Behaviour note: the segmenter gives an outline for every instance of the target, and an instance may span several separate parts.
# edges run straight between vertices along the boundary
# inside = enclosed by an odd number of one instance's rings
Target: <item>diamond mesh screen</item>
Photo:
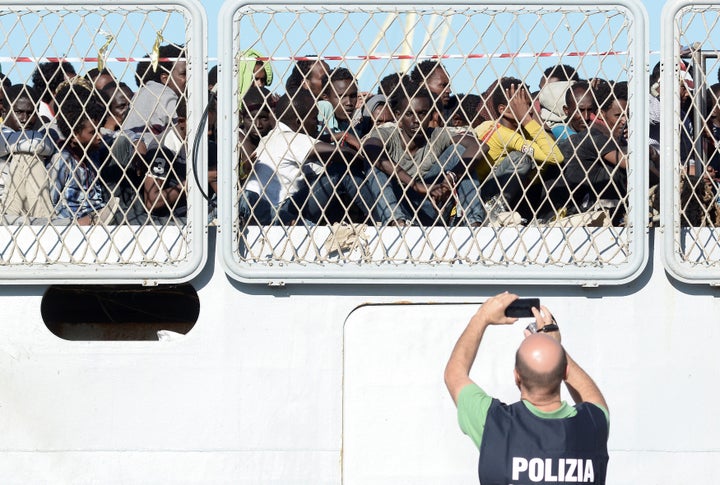
[[[202,110],[203,95],[204,22],[194,4],[132,6],[108,5],[104,2],[86,2],[81,5],[39,6],[2,3],[0,10],[0,60],[2,64],[2,135],[0,139],[0,261],[4,281],[61,279],[105,280],[182,279],[194,271],[202,258],[203,236],[192,229],[206,224],[202,201],[188,168],[192,165],[191,141]]]
[[[665,258],[671,272],[682,279],[693,281],[716,281],[720,270],[720,244],[718,228],[720,224],[720,206],[717,202],[720,184],[720,76],[720,59],[717,53],[720,46],[720,9],[702,2],[677,2],[674,10],[669,9],[663,14],[673,28],[664,32],[663,58],[665,66],[662,79],[663,136],[673,140],[663,161],[663,170],[672,176],[667,178],[666,191],[674,196],[663,200],[666,204],[662,211],[666,226],[673,229],[667,232]]]
[[[632,9],[577,6],[354,6],[292,5],[279,7],[254,5],[226,6],[227,32],[233,43],[220,60],[228,64],[226,89],[220,91],[220,110],[228,106],[227,158],[238,161],[222,184],[229,189],[222,225],[233,227],[232,235],[226,233],[227,261],[237,277],[248,280],[379,280],[413,278],[419,281],[512,279],[620,281],[637,270],[643,259],[643,230],[648,222],[646,194],[649,176],[643,116],[629,116],[635,110],[642,114],[646,102],[641,71],[645,54],[641,21]],[[543,72],[561,64],[570,65],[582,82],[564,82],[564,68],[547,73],[550,81],[540,90]],[[566,91],[571,90],[573,108],[566,108]],[[564,126],[576,127],[578,133],[570,137]]]

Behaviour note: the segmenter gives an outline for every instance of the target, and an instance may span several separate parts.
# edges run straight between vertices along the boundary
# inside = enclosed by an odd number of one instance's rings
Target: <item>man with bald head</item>
[[[510,325],[518,319],[505,317],[505,310],[519,296],[506,292],[489,299],[480,307],[455,345],[445,370],[445,382],[458,410],[460,428],[471,437],[480,450],[478,469],[480,481],[483,485],[590,483],[604,485],[608,458],[607,447],[609,417],[607,405],[597,385],[566,352],[561,344],[560,332],[549,310],[543,306],[531,309],[536,319],[535,328],[529,327],[516,353],[514,376],[521,400],[509,406],[493,398],[470,379],[469,374],[486,328],[490,325]],[[561,386],[563,381],[576,405],[572,407],[561,399]]]

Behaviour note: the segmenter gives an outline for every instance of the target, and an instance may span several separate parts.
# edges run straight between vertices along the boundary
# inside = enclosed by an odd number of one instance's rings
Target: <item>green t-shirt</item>
[[[461,390],[457,400],[458,420],[461,430],[470,437],[479,449],[481,444],[487,415],[492,402],[493,398],[483,391],[480,387],[473,383],[466,386]],[[575,407],[568,405],[564,400],[559,409],[549,412],[544,412],[539,410],[528,401],[522,400],[526,407],[535,415],[541,418],[548,419],[560,419],[574,416],[578,413]],[[609,418],[608,411],[601,406],[597,406],[604,412],[609,423]]]

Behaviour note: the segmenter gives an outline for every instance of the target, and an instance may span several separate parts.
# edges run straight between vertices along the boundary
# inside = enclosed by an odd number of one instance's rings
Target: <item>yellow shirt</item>
[[[527,152],[531,150],[534,159],[541,169],[545,163],[558,164],[563,161],[563,156],[557,146],[554,138],[542,128],[537,121],[533,120],[517,131],[504,126],[496,121],[486,121],[475,129],[476,135],[480,141],[485,143],[489,149],[488,156],[493,164],[507,156],[509,152],[516,151]],[[489,165],[480,163],[477,168],[479,180],[484,180],[492,169]]]

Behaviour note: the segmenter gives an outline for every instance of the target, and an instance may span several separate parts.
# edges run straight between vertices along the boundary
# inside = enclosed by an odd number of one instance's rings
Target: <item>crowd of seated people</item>
[[[422,61],[407,74],[395,73],[378,82],[377,94],[360,93],[354,74],[345,67],[333,67],[320,58],[297,61],[285,84],[287,101],[277,104],[269,91],[248,91],[241,104],[242,133],[241,172],[247,180],[241,182],[241,218],[260,224],[367,222],[379,225],[463,225],[470,226],[542,223],[583,211],[605,210],[608,224],[622,225],[627,212],[627,172],[630,165],[627,140],[627,84],[596,79],[582,80],[571,66],[554,66],[543,73],[539,91],[534,93],[521,79],[501,77],[478,94],[452,94],[449,74],[441,62],[433,60]],[[648,178],[653,185],[658,182],[658,152],[651,147]],[[274,133],[281,129],[291,132],[280,149]],[[256,61],[256,73],[268,69],[268,62]],[[275,155],[269,154],[266,143],[272,139]],[[259,116],[253,129],[252,116]],[[289,110],[293,123],[287,125]]]
[[[682,226],[720,226],[720,145],[717,141],[720,137],[720,83],[713,84],[703,93],[699,93],[693,81],[693,66],[681,60],[678,65],[677,91],[679,95],[679,122],[675,128],[679,141],[679,157],[678,162],[680,178],[679,188],[680,194],[680,220]],[[661,132],[660,117],[661,104],[660,97],[660,63],[656,63],[652,71],[649,79],[650,91],[648,98],[651,170],[660,163]],[[659,204],[656,196],[651,193],[651,210],[658,215]],[[696,113],[701,120],[698,127],[695,122]],[[657,180],[657,174],[655,170],[651,176],[651,180]],[[704,95],[706,103],[703,107],[700,102]],[[720,70],[716,76],[720,82]]]
[[[450,74],[439,60],[424,60],[405,73],[392,73],[377,82],[377,93],[361,93],[355,74],[342,65],[333,67],[317,56],[296,61],[281,90],[269,91],[275,74],[270,62],[254,51],[245,51],[238,68],[239,119],[238,162],[239,212],[244,223],[270,225],[360,222],[378,225],[471,226],[545,223],[575,213],[600,209],[608,210],[612,224],[622,225],[627,212],[628,168],[633,165],[627,145],[627,84],[596,79],[582,80],[571,66],[552,66],[542,74],[539,91],[532,92],[523,80],[504,76],[475,93],[453,94]],[[0,209],[5,220],[51,221],[58,224],[161,224],[185,221],[187,207],[186,63],[184,47],[170,44],[159,47],[159,61],[141,61],[136,65],[136,92],[107,69],[92,69],[81,77],[67,61],[38,64],[30,85],[13,85],[5,78],[0,99],[2,141],[0,145]],[[706,131],[710,174],[719,171],[716,152],[720,122],[710,115]],[[650,150],[650,184],[658,183],[658,141]],[[217,157],[215,116],[208,123],[210,152]],[[210,195],[217,191],[215,161],[209,163]],[[714,86],[708,98],[720,99],[720,88]]]
[[[45,62],[38,65],[31,77],[31,84],[13,84],[5,77],[0,98],[0,215],[5,223],[51,223],[56,225],[129,224],[162,224],[170,220],[183,224],[186,213],[186,108],[184,47],[172,44],[159,46],[157,63],[150,60],[139,62],[136,69],[137,92],[114,76],[109,69],[91,69],[82,77],[69,62]]]

